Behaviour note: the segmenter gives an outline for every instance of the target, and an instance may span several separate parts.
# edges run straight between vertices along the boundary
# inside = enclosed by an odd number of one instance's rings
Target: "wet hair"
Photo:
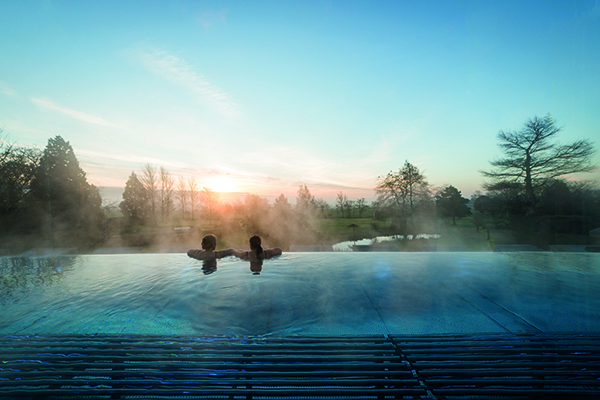
[[[261,245],[261,239],[258,235],[254,235],[249,239],[251,251],[255,251],[256,256],[257,256],[263,253],[263,249]]]
[[[216,249],[217,240],[216,236],[212,234],[208,234],[203,237],[201,244],[202,249],[205,250],[212,247]]]

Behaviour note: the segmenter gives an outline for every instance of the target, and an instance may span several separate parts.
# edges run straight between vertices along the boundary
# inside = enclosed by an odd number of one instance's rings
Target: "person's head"
[[[257,254],[257,255],[262,253],[263,249],[261,245],[261,238],[257,235],[253,235],[249,240],[251,250]]]
[[[257,248],[261,246],[261,238],[257,235],[253,235],[249,240],[251,250]]]
[[[202,249],[206,251],[214,251],[216,248],[217,243],[217,239],[215,235],[211,234],[208,234],[203,237],[201,244]]]

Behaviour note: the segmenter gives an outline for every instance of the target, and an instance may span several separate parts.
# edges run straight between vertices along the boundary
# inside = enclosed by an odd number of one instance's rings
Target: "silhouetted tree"
[[[336,208],[340,209],[341,216],[343,219],[345,214],[344,212],[347,208],[348,199],[346,195],[343,194],[343,192],[339,192],[338,194],[337,192],[336,204]]]
[[[571,195],[571,191],[566,182],[561,180],[557,180],[546,186],[539,197],[539,204],[540,214],[553,215],[572,215],[576,213]]]
[[[403,234],[407,233],[411,233],[415,232],[414,217],[415,208],[422,199],[430,200],[429,186],[424,176],[417,167],[405,160],[404,166],[397,173],[389,172],[385,177],[379,176],[377,185],[375,189],[380,213],[385,209],[393,216],[392,231]]]
[[[306,185],[300,185],[297,193],[296,204],[295,209],[301,214],[307,216],[312,215],[316,208],[315,198],[310,192]]]
[[[426,191],[428,186],[424,176],[417,167],[405,160],[404,166],[396,173],[390,172],[384,177],[378,177],[378,183],[375,189],[378,199],[380,205],[391,205],[400,210],[400,213],[411,214],[423,191]]]
[[[186,182],[183,176],[178,176],[177,186],[176,197],[179,202],[180,207],[182,214],[182,220],[186,220],[186,208],[188,195],[187,192],[187,187]]]
[[[283,193],[275,199],[275,201],[269,215],[268,229],[263,233],[264,226],[260,222],[266,216],[252,215],[258,220],[254,221],[246,220],[245,225],[251,229],[259,229],[263,234],[268,233],[271,241],[277,246],[284,248],[288,248],[290,244],[295,238],[297,230],[296,223],[299,218],[300,214],[292,209],[292,206]],[[266,207],[263,208],[264,202],[260,200],[255,200],[259,203],[258,207],[266,211]]]
[[[44,221],[41,225],[45,227],[51,245],[54,245],[54,231],[82,228],[86,234],[96,233],[102,220],[101,199],[98,189],[87,182],[85,173],[81,168],[70,144],[60,136],[48,139],[48,143],[42,154],[35,176],[31,183],[32,196],[42,205],[43,212],[41,214]]]
[[[462,218],[471,215],[471,212],[468,206],[469,199],[462,197],[461,192],[453,186],[447,186],[440,191],[436,196],[436,206],[440,215],[448,217],[452,217],[453,225],[456,225],[455,218]]]
[[[498,137],[505,156],[490,163],[494,168],[490,171],[481,171],[484,176],[492,180],[484,185],[490,192],[507,183],[516,183],[520,185],[529,212],[534,212],[537,205],[537,191],[551,179],[575,173],[591,171],[595,168],[590,159],[594,151],[591,141],[585,140],[579,140],[570,144],[560,145],[554,142],[555,138],[562,128],[557,126],[549,113],[543,118],[535,117],[528,120],[520,131],[500,131]]]
[[[346,206],[347,214],[348,218],[352,218],[352,210],[354,209],[355,205],[355,201],[351,200],[347,200],[346,202]]]
[[[365,198],[361,198],[356,201],[356,208],[358,212],[359,216],[359,218],[362,218],[362,215],[364,212],[368,207],[368,205]]]
[[[292,210],[292,206],[291,205],[285,196],[286,195],[280,194],[280,196],[279,196],[275,199],[273,208],[276,210],[281,210],[286,212]]]
[[[18,146],[7,142],[5,139],[0,139],[0,234],[5,234],[10,232],[14,229],[30,229],[35,226],[35,222],[31,220],[31,212],[28,211],[29,201],[29,197],[31,193],[30,184],[38,167],[41,154],[37,149]]]
[[[315,204],[317,208],[319,211],[321,218],[326,218],[331,207],[330,206],[324,199],[318,198],[319,199],[315,199]]]
[[[187,183],[189,199],[191,214],[191,219],[193,222],[194,218],[194,212],[196,209],[196,205],[198,201],[198,197],[197,186],[194,176],[190,176],[187,181]]]
[[[169,219],[171,211],[173,207],[173,192],[174,180],[170,173],[163,167],[161,165],[159,172],[159,179],[161,211],[161,217],[163,222]]]
[[[122,196],[123,198],[119,206],[123,214],[128,218],[130,223],[137,224],[142,223],[148,214],[148,208],[149,208],[147,191],[144,186],[138,178],[134,171],[132,172],[128,179]]]
[[[212,219],[213,213],[218,204],[218,194],[211,189],[206,187],[205,186],[201,194],[202,194],[202,200],[206,209],[207,209],[209,216],[209,222],[212,223]]]
[[[234,206],[236,214],[246,232],[251,235],[253,234],[266,235],[267,231],[268,231],[265,218],[269,213],[271,208],[267,200],[259,196],[252,194],[245,195],[244,202],[236,202]]]
[[[156,167],[150,164],[145,164],[142,170],[141,182],[142,182],[146,190],[148,198],[149,206],[149,212],[151,221],[153,225],[156,224],[156,212],[157,194],[158,184],[157,171]]]

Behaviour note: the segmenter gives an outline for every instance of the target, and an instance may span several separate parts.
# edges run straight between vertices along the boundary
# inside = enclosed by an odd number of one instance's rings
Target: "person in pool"
[[[259,275],[262,270],[263,260],[282,254],[281,248],[262,249],[261,239],[258,235],[254,235],[249,239],[250,247],[250,251],[246,251],[234,250],[234,255],[246,261],[250,261],[250,269],[253,275]]]
[[[274,256],[282,255],[282,249],[277,247],[268,249],[263,249],[261,244],[262,240],[258,235],[254,235],[249,239],[250,247],[250,251],[233,250],[233,254],[238,257],[247,261],[268,259]]]
[[[202,249],[192,249],[187,252],[187,255],[192,258],[195,258],[199,260],[213,260],[227,256],[234,255],[234,249],[229,248],[227,249],[216,251],[217,241],[216,236],[212,234],[208,234],[203,237],[201,244]]]

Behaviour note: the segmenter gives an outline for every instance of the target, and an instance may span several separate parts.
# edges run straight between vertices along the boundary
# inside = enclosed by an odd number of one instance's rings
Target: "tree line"
[[[486,193],[477,192],[470,198],[474,211],[473,222],[478,229],[491,223],[495,227],[509,229],[518,233],[518,239],[531,241],[533,236],[539,238],[544,235],[532,235],[533,232],[548,234],[539,245],[543,246],[555,240],[554,233],[573,233],[587,235],[590,230],[600,226],[600,192],[595,181],[567,180],[569,175],[593,171],[598,167],[590,161],[594,151],[593,143],[588,140],[578,140],[563,145],[556,140],[563,128],[557,125],[550,114],[543,117],[534,117],[526,121],[521,129],[516,131],[499,131],[498,138],[502,156],[490,162],[492,168],[487,171],[480,171],[486,179],[484,186]],[[434,215],[452,217],[454,224],[456,219],[470,215],[469,199],[463,198],[460,191],[452,186],[443,187],[434,194],[435,189],[427,183],[424,174],[407,160],[401,169],[379,177],[376,189],[377,199],[376,206],[382,214],[392,217],[399,233],[412,233],[423,229]]]
[[[173,177],[166,168],[145,164],[139,173],[133,171],[127,180],[119,208],[129,226],[156,226],[174,221],[219,220],[233,231],[238,229],[271,237],[273,245],[285,248],[292,243],[316,243],[321,239],[313,221],[319,218],[351,218],[367,216],[377,220],[391,220],[393,233],[423,233],[434,228],[440,217],[455,220],[472,215],[476,228],[492,224],[497,227],[531,232],[532,230],[585,233],[589,229],[600,226],[600,192],[593,182],[565,180],[571,174],[592,171],[597,167],[590,161],[595,149],[588,139],[560,145],[556,138],[562,130],[550,115],[528,119],[519,131],[499,131],[498,138],[502,156],[490,162],[492,169],[480,172],[487,179],[484,184],[485,193],[478,192],[469,200],[452,184],[437,188],[428,183],[423,172],[407,160],[401,168],[378,177],[375,189],[376,200],[370,203],[364,198],[351,200],[342,192],[338,192],[333,206],[323,199],[315,198],[305,184],[299,187],[294,207],[282,193],[272,205],[259,196],[249,195],[230,204],[220,204],[217,193],[206,187],[200,188],[194,177]],[[26,235],[29,246],[55,246],[94,247],[105,239],[107,225],[98,188],[88,182],[70,144],[60,136],[50,138],[44,150],[12,144],[5,138],[0,141],[0,233],[6,246],[10,247]]]
[[[9,246],[16,246],[26,234],[29,247],[46,246],[54,247],[58,244],[77,247],[85,245],[94,245],[102,241],[103,216],[102,201],[98,188],[88,183],[85,172],[81,168],[70,144],[60,136],[50,138],[43,151],[10,143],[6,139],[0,140],[0,234]]]

